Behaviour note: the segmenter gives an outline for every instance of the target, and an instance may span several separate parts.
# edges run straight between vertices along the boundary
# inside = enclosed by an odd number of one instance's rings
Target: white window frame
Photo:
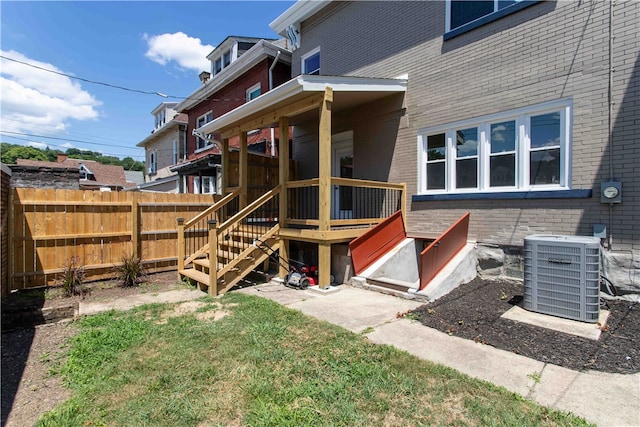
[[[261,92],[261,83],[257,83],[246,90],[246,102],[248,102],[256,98],[251,98],[251,96],[255,91],[260,90],[260,94],[258,94],[259,97],[262,93]]]
[[[178,141],[175,139],[173,139],[172,142],[172,164],[177,164],[178,162]]]
[[[512,5],[507,6],[499,9],[499,0],[494,0],[493,12],[487,14],[454,28],[451,28],[451,0],[446,0],[445,25],[445,31],[448,32],[458,29],[470,24],[483,18],[491,15],[501,10],[506,9]],[[519,3],[524,0],[515,0],[515,4]]]
[[[213,120],[213,113],[211,109],[208,112],[198,117],[195,122],[195,128],[197,129],[203,126]],[[196,135],[196,148],[195,153],[205,150],[209,148],[213,145],[212,142],[206,140]]]
[[[194,177],[194,194],[216,194],[217,188],[217,180],[215,176],[202,176],[202,183],[208,182],[209,190],[208,192],[204,193],[200,185],[200,177]]]
[[[321,70],[320,62],[321,60],[320,51],[320,47],[318,46],[304,55],[301,56],[301,74],[308,74],[315,73],[317,70],[317,74],[320,74]],[[319,57],[319,68],[310,71],[306,69],[306,62],[307,60],[316,55],[320,56]]]
[[[158,151],[154,150],[149,152],[148,159],[149,163],[148,168],[148,173],[151,174],[155,174],[157,171],[157,152]]]
[[[452,194],[533,191],[558,191],[571,189],[571,178],[572,113],[573,107],[571,99],[561,99],[527,107],[434,127],[425,128],[418,130],[418,194],[428,195],[441,194]],[[560,113],[560,141],[558,147],[560,151],[560,163],[559,182],[555,184],[530,185],[530,159],[531,153],[539,150],[531,147],[530,135],[531,129],[531,117],[554,112]],[[515,120],[516,130],[515,169],[515,185],[506,187],[490,187],[490,159],[491,155],[490,136],[491,124]],[[478,188],[456,188],[456,151],[455,140],[456,130],[478,127]],[[445,188],[432,190],[427,188],[427,136],[445,134]],[[543,149],[552,149],[555,147],[546,147]]]

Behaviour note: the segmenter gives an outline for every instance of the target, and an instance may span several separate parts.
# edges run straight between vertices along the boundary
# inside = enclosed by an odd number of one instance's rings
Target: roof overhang
[[[333,94],[332,111],[336,112],[368,103],[393,94],[406,92],[407,79],[392,79],[353,77],[349,76],[331,76],[301,75],[251,101],[240,106],[206,124],[195,131],[201,134],[208,134],[216,132],[224,133],[234,128],[241,127],[244,123],[274,111],[273,122],[260,122],[260,127],[270,127],[278,124],[278,111],[283,108],[305,99],[325,92],[326,88],[332,88]],[[290,125],[296,125],[296,120],[290,116]]]
[[[149,135],[144,139],[140,142],[135,145],[138,147],[144,147],[152,141],[154,140],[180,125],[188,125],[188,122],[181,121],[173,119],[167,123],[163,126],[155,130]]]
[[[221,154],[208,154],[202,157],[178,164],[170,167],[170,172],[176,172],[180,175],[185,175],[196,174],[200,171],[204,169],[209,169],[217,166],[221,164]]]
[[[304,1],[299,0],[274,20],[270,23],[270,27],[277,33],[285,37],[286,28],[290,25],[295,25],[300,23],[307,19],[329,4],[332,0],[326,0]]]
[[[291,52],[272,43],[266,40],[262,39],[243,54],[229,66],[224,68],[220,73],[212,77],[204,84],[173,108],[180,113],[190,109],[205,101],[207,97],[221,89],[245,73],[267,57],[275,57],[278,52],[282,53],[278,60],[288,64],[291,64]]]

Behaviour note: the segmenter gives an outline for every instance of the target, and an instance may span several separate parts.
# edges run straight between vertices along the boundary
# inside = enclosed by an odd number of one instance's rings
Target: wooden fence
[[[74,256],[84,266],[88,281],[113,277],[113,267],[121,262],[123,257],[133,255],[141,258],[148,272],[175,270],[177,263],[177,242],[176,217],[190,219],[220,198],[216,195],[211,195],[93,191],[16,188],[12,190],[9,215],[9,290],[55,285],[64,267]]]

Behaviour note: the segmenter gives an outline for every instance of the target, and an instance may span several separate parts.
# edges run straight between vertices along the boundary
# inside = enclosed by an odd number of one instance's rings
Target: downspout
[[[608,84],[608,98],[609,103],[608,120],[609,154],[609,181],[613,181],[613,165],[614,161],[613,152],[613,127],[614,105],[615,104],[613,92],[614,80],[613,74],[615,70],[614,67],[614,56],[613,52],[614,48],[613,19],[613,7],[615,0],[609,1],[609,49],[608,56],[609,64],[608,75],[609,79]],[[612,237],[613,215],[613,203],[609,203],[609,219],[608,250],[612,251]]]
[[[276,65],[281,54],[281,50],[278,50],[273,62],[269,69],[269,90],[273,90],[273,71]],[[272,126],[271,131],[271,156],[275,156],[275,136],[274,129]]]

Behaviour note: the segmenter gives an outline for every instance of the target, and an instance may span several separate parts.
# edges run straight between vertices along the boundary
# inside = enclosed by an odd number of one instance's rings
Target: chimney
[[[211,75],[212,74],[206,71],[204,71],[199,74],[199,77],[202,83],[204,84],[210,79]]]
[[[69,157],[65,154],[58,154],[57,157],[57,162],[60,163],[64,162]]]

